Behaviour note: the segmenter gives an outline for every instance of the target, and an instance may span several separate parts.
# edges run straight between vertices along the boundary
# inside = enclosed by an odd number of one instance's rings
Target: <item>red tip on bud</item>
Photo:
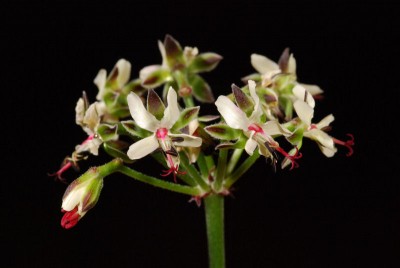
[[[78,212],[78,208],[77,206],[71,211],[67,211],[63,210],[61,211],[65,213],[64,216],[62,218],[61,222],[61,226],[66,229],[69,229],[75,226],[78,222],[81,217],[79,213]]]

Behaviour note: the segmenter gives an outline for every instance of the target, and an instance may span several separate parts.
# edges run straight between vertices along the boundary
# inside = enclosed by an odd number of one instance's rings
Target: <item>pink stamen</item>
[[[348,157],[352,155],[354,151],[352,147],[355,143],[354,142],[354,138],[353,134],[348,134],[346,135],[350,137],[350,139],[346,141],[342,141],[335,138],[333,138],[334,143],[337,144],[347,147],[347,149],[350,151],[345,155]]]
[[[48,174],[50,176],[56,176],[60,181],[65,182],[66,182],[64,178],[62,176],[63,173],[65,172],[75,164],[72,160],[67,159],[67,160],[63,162],[66,162],[58,171],[54,173]],[[95,135],[94,134],[90,134],[87,139],[84,140],[81,144],[81,146],[85,144],[94,139]]]
[[[313,129],[317,129],[317,128],[316,124],[311,124],[309,129],[312,130]]]
[[[295,160],[301,159],[302,155],[299,151],[297,146],[295,147],[296,151],[294,155],[291,155],[289,154],[280,147],[278,147],[275,149],[291,161],[291,166],[290,170],[293,170],[291,169],[299,167],[299,165]]]
[[[156,133],[156,137],[159,139],[164,139],[168,134],[168,129],[164,128],[160,128],[158,129],[157,129]]]
[[[81,217],[79,213],[78,212],[78,206],[76,206],[72,211],[68,211],[62,210],[63,213],[65,213],[61,221],[61,226],[66,229],[69,229],[75,226],[78,222]]]
[[[177,170],[179,169],[179,164],[175,165],[171,156],[172,155],[167,154],[167,160],[169,164],[170,168],[167,170],[163,170],[161,176],[165,177],[171,174],[173,174],[174,178],[174,182],[177,183],[176,177],[177,173],[179,175],[185,175],[186,173],[187,172]]]
[[[94,136],[96,135],[92,134],[90,135],[89,135],[87,139],[82,142],[81,145],[83,145],[94,139]]]
[[[62,176],[62,174],[70,168],[72,167],[72,162],[67,160],[68,162],[60,168],[57,172],[49,174],[47,175],[50,176],[55,176],[61,181],[65,183],[66,181]]]

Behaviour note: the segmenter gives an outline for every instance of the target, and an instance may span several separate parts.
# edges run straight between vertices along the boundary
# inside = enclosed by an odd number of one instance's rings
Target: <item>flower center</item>
[[[157,129],[156,133],[156,137],[159,139],[164,139],[168,134],[168,129],[164,128],[160,128],[158,129]]]

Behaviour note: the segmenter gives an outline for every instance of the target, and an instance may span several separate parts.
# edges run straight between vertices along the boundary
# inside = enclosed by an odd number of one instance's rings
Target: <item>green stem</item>
[[[227,149],[220,149],[219,151],[218,164],[216,172],[215,180],[214,184],[214,188],[216,192],[219,192],[220,188],[221,190],[222,183],[225,177],[226,171],[226,166],[228,151]]]
[[[214,167],[215,169],[215,165],[214,160],[212,156],[205,156],[205,158],[208,170],[211,171]]]
[[[132,169],[125,166],[121,166],[116,170],[119,172],[123,174],[133,178],[137,180],[151,185],[157,187],[176,192],[193,196],[198,196],[203,194],[203,192],[200,188],[196,187],[191,187],[161,180],[151,176],[149,176]]]
[[[258,151],[256,149],[253,154],[254,155],[249,156],[230,176],[225,180],[224,185],[225,188],[228,189],[248,170],[256,161],[259,157],[260,156]]]
[[[192,96],[187,96],[189,97],[184,97],[182,98],[187,109],[188,108],[193,107],[195,106],[194,101]]]
[[[209,268],[224,268],[225,266],[224,224],[224,196],[212,194],[204,199],[205,207],[205,213],[208,245],[209,263]]]
[[[236,166],[242,154],[243,150],[244,149],[235,149],[232,155],[228,164],[227,170],[227,174],[231,174],[234,169]]]
[[[186,153],[181,153],[179,154],[180,158],[180,162],[183,167],[189,176],[190,177],[204,190],[208,191],[210,188],[208,184],[206,182],[201,176],[198,171],[195,167],[194,165],[190,164],[188,159],[185,154]]]
[[[199,168],[201,174],[203,178],[203,179],[207,180],[209,175],[209,170],[207,166],[206,160],[204,154],[201,152],[200,152],[197,160],[197,164]]]

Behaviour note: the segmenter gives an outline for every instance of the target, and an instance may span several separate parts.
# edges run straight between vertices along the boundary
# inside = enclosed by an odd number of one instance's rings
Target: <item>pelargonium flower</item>
[[[100,195],[101,190],[103,186],[103,178],[98,173],[94,167],[88,171],[69,185],[64,194],[62,201],[62,212],[65,213],[61,221],[61,226],[67,229],[71,228],[76,225],[81,218],[87,213],[87,211],[94,207],[98,200]]]
[[[252,155],[255,149],[258,147],[260,154],[272,159],[275,165],[277,158],[275,151],[277,151],[285,156],[290,158],[295,166],[295,160],[302,156],[297,154],[292,156],[287,154],[279,145],[272,136],[282,135],[287,136],[291,135],[291,132],[280,125],[278,121],[273,120],[265,122],[262,122],[263,113],[260,104],[259,96],[256,93],[256,83],[250,79],[248,82],[250,94],[252,101],[250,101],[244,93],[233,85],[233,91],[238,107],[226,96],[219,96],[215,104],[216,104],[218,110],[224,119],[227,125],[233,129],[241,130],[247,138],[245,145],[245,149],[248,154]],[[219,125],[211,125],[205,129],[212,135],[221,131]],[[248,107],[251,107],[251,103],[254,103],[253,108],[250,114]]]
[[[155,88],[164,84],[164,93],[168,90],[170,85],[176,86],[180,96],[188,96],[193,95],[198,101],[203,102],[210,103],[214,102],[214,97],[209,84],[197,73],[212,71],[222,59],[220,55],[211,52],[199,53],[198,48],[186,47],[182,48],[179,42],[169,35],[165,35],[164,42],[158,41],[158,45],[162,58],[162,64],[156,64],[147,66],[141,69],[139,76],[143,86],[147,88]]]
[[[118,89],[122,89],[129,80],[131,72],[131,63],[124,59],[120,59],[115,65],[113,69],[107,77],[107,72],[105,69],[101,69],[98,73],[94,80],[94,82],[98,88],[99,91],[96,97],[97,100],[102,101],[106,93],[110,90],[114,89],[114,88]]]
[[[256,54],[251,54],[251,63],[254,68],[257,72],[261,74],[262,82],[262,86],[266,87],[270,85],[273,81],[274,77],[279,74],[290,74],[296,77],[296,61],[292,53],[289,53],[289,49],[287,47],[283,52],[278,62],[277,63],[262,55]],[[319,86],[315,85],[300,83],[303,87],[305,87],[310,94],[315,95],[323,93],[323,92]]]
[[[347,157],[353,154],[352,146],[354,145],[354,139],[352,135],[348,134],[350,136],[350,140],[346,141],[342,141],[332,137],[325,132],[325,131],[330,129],[330,123],[334,121],[334,116],[331,114],[322,119],[319,123],[315,124],[311,122],[314,115],[314,107],[310,105],[306,102],[300,99],[299,99],[294,102],[294,107],[297,114],[301,122],[297,127],[297,130],[301,128],[303,132],[303,136],[311,139],[316,141],[323,154],[328,157],[332,157],[337,151],[335,144],[342,145],[348,148],[349,152],[347,153]]]
[[[80,125],[84,131],[88,134],[88,138],[81,144],[76,146],[76,150],[77,154],[88,151],[94,155],[98,155],[98,151],[99,147],[103,142],[97,134],[97,130],[99,126],[101,121],[101,117],[106,109],[103,103],[99,102],[94,102],[89,107],[85,95],[81,98],[78,101],[75,109],[76,113],[76,124]]]
[[[168,106],[165,108],[160,98],[153,90],[149,90],[147,105],[147,111],[140,97],[134,93],[128,94],[128,103],[131,115],[138,126],[153,133],[151,135],[140,140],[131,145],[127,153],[128,157],[133,160],[142,158],[159,148],[161,148],[164,153],[169,170],[165,171],[165,176],[172,173],[175,177],[179,169],[179,155],[176,147],[200,147],[203,139],[190,135],[179,133],[172,133],[173,126],[178,120],[181,114],[178,106],[177,95],[174,89],[170,86],[167,96],[167,100]]]

